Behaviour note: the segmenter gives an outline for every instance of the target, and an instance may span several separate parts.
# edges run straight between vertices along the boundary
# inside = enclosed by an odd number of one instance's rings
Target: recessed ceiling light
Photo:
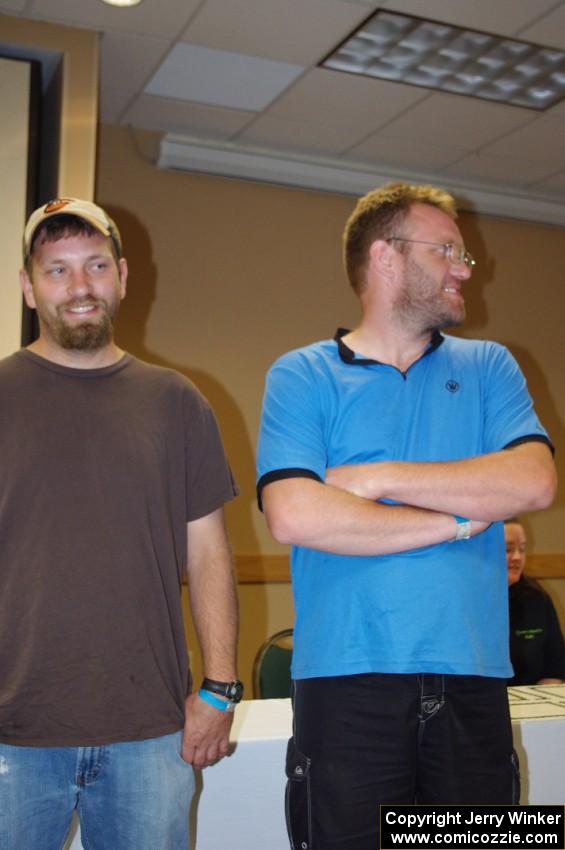
[[[321,67],[470,96],[542,111],[565,97],[565,51],[410,16],[380,11],[367,20],[320,63]]]
[[[138,5],[143,0],[102,0],[105,4],[118,7],[130,7]]]

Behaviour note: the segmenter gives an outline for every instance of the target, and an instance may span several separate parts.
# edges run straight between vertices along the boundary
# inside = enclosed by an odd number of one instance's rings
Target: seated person
[[[524,528],[518,519],[513,518],[505,521],[505,531],[509,592],[510,630],[510,654],[515,676],[508,681],[508,685],[559,684],[565,679],[565,645],[558,618],[550,597],[537,583],[523,575],[526,559],[526,537]]]

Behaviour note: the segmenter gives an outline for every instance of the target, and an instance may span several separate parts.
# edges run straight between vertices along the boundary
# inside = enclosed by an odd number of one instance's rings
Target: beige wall
[[[28,139],[30,84],[30,67],[28,63],[9,59],[0,58],[0,97],[2,113],[11,119],[0,124],[0,184],[2,188],[4,209],[10,209],[10,214],[4,217],[0,231],[0,248],[6,279],[12,282],[13,286],[4,286],[0,291],[0,357],[9,356],[21,343],[22,301],[21,291],[16,284],[21,263],[21,236],[26,218],[26,203],[28,160]]]
[[[96,200],[109,207],[121,224],[130,263],[130,287],[117,330],[122,344],[141,357],[176,368],[193,378],[215,407],[242,494],[228,509],[230,532],[236,554],[284,552],[270,538],[255,505],[253,457],[265,371],[276,356],[286,350],[332,334],[338,323],[350,327],[357,319],[357,305],[344,280],[340,257],[340,233],[354,201],[350,198],[176,172],[160,172],[154,165],[156,137],[149,133],[101,127]],[[467,290],[469,314],[464,335],[497,339],[509,346],[522,364],[541,416],[556,443],[562,474],[564,462],[565,384],[563,318],[565,314],[565,230],[465,214],[460,221],[469,248],[478,259],[478,268]],[[248,680],[252,653],[266,634],[291,623],[291,609],[289,585],[250,585],[241,587],[243,629],[241,667]],[[530,537],[537,552],[565,552],[565,529],[562,494],[552,510],[528,518]]]
[[[117,329],[122,343],[132,351],[154,361],[171,365],[193,378],[209,398],[217,412],[242,495],[228,510],[232,540],[237,553],[280,551],[272,541],[255,506],[253,457],[265,371],[274,358],[287,349],[333,333],[336,321],[352,324],[357,316],[357,304],[342,280],[338,234],[351,203],[347,199],[236,181],[157,170],[151,161],[150,135],[136,133],[135,144],[128,131],[105,127],[100,132],[97,200],[110,208],[121,224],[130,265],[130,286]]]

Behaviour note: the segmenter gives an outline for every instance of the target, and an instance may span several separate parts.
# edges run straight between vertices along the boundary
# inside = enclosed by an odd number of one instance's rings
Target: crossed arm
[[[456,526],[453,514],[472,518],[472,535],[482,532],[492,521],[503,519],[519,512],[545,508],[553,501],[556,487],[555,469],[549,448],[543,443],[528,442],[507,450],[454,462],[436,463],[386,462],[344,466],[328,469],[325,484],[309,479],[297,478],[278,480],[266,485],[263,491],[263,505],[271,533],[278,541],[341,554],[364,555],[388,554],[451,540],[455,535]],[[401,505],[389,505],[374,501],[383,498],[397,500]]]
[[[219,681],[231,681],[236,678],[236,653],[238,626],[237,599],[231,554],[224,523],[223,511],[221,508],[206,516],[187,524],[187,570],[191,611],[201,651],[205,676]],[[222,712],[206,703],[194,692],[186,700],[185,722],[182,755],[186,761],[200,768],[212,763],[227,753],[233,713]]]

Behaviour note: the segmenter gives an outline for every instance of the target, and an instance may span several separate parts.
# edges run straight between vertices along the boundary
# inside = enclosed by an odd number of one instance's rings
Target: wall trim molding
[[[526,571],[529,576],[533,578],[561,578],[565,577],[565,553],[536,553],[528,554]]]
[[[239,583],[265,583],[269,582],[282,583],[290,581],[289,555],[267,554],[235,555],[236,571]],[[533,578],[565,578],[565,552],[559,553],[533,553],[528,555],[527,564],[527,574]]]
[[[289,555],[283,554],[248,554],[248,555],[235,555],[235,564],[238,583],[290,583],[290,570]]]

